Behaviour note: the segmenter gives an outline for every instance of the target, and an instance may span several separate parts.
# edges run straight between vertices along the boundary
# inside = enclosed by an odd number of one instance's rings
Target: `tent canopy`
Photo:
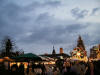
[[[37,61],[41,61],[42,60],[38,55],[31,53],[26,53],[28,54],[23,54],[19,56],[13,57],[11,58],[14,59],[17,61],[32,61],[30,60]]]

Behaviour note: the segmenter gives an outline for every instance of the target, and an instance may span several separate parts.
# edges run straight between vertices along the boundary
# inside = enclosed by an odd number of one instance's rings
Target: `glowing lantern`
[[[78,52],[77,55],[78,56],[82,55]]]

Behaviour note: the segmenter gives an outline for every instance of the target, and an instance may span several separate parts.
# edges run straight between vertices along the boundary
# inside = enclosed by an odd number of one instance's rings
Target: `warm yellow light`
[[[17,62],[18,68],[20,66],[20,62]]]
[[[80,53],[78,51],[77,55],[80,56]]]
[[[36,64],[40,64],[36,62],[35,64],[38,65]]]
[[[0,62],[3,62],[3,59],[0,59]]]

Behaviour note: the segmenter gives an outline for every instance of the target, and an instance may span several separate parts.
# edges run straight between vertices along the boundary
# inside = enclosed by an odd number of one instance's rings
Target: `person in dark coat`
[[[24,75],[24,64],[21,63],[18,70],[19,70],[19,75]]]
[[[36,68],[36,66],[33,62],[32,65],[32,71],[34,74],[34,68]]]
[[[26,73],[27,71],[27,75],[29,74],[29,65],[28,63],[27,69]]]
[[[6,72],[4,63],[0,63],[0,75],[5,75]]]
[[[86,75],[90,75],[91,71],[90,73],[90,66],[88,62],[87,65],[88,68],[85,74]]]
[[[41,64],[42,74],[42,75],[46,75],[45,74],[46,69],[44,63],[42,66]]]
[[[100,68],[99,70],[100,66],[100,59],[99,61],[95,61],[94,64],[94,75],[100,75]]]
[[[17,64],[15,64],[11,66],[11,75],[18,75],[18,68]]]

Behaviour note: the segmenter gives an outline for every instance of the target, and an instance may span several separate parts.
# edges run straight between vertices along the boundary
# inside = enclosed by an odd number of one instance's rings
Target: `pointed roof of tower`
[[[84,50],[85,50],[84,42],[83,41],[80,35],[79,35],[77,43],[77,47],[83,48],[81,49]]]
[[[53,45],[53,49],[52,54],[56,54],[54,46]]]

